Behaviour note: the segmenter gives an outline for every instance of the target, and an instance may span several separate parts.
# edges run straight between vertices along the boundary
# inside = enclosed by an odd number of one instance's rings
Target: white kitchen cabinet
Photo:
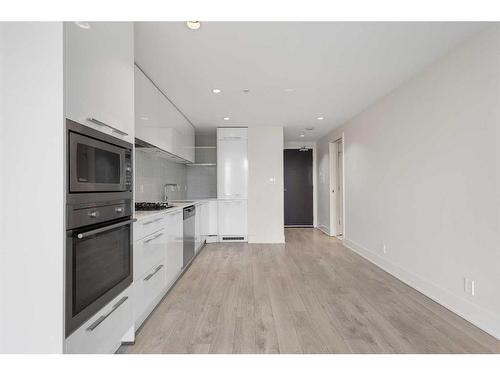
[[[248,169],[247,146],[247,128],[217,128],[217,183],[218,205],[218,225],[219,241],[246,241],[247,235],[247,201]]]
[[[135,307],[135,326],[137,330],[163,297],[165,289],[166,267],[164,261],[148,270],[147,272],[134,282],[135,286],[135,296],[136,300]]]
[[[208,215],[207,222],[207,242],[218,242],[218,204],[217,200],[211,200],[207,202],[207,211],[208,209],[207,217]]]
[[[124,336],[134,324],[133,308],[134,302],[134,298],[133,287],[131,286],[124,291],[68,337],[65,342],[65,353],[75,354],[82,353],[94,354],[99,353],[107,354],[114,353],[120,346]]]
[[[246,139],[224,140],[217,140],[217,193],[219,199],[247,199],[248,160],[247,157],[247,143]]]
[[[89,28],[83,28],[72,22],[66,22],[65,27],[65,99],[66,117],[77,122],[131,142],[134,142],[134,27],[132,22],[89,22]]]
[[[165,215],[160,214],[143,220],[139,220],[134,223],[133,230],[133,235],[134,241],[139,240],[156,232],[166,227],[167,219]]]
[[[166,247],[165,262],[166,270],[165,285],[165,289],[168,290],[179,276],[182,270],[183,262],[183,215],[181,210],[167,215],[167,222],[169,235],[168,236],[168,243]]]
[[[142,239],[135,242],[134,247],[134,280],[136,280],[154,266],[164,262],[165,252],[169,242],[169,236],[167,228],[162,229]],[[168,224],[167,219],[163,223]]]
[[[247,200],[218,200],[218,223],[219,241],[245,241],[247,236]]]
[[[196,211],[195,212],[195,252],[196,254],[199,250],[202,244],[202,238],[201,231],[202,233],[202,228],[201,224],[202,224],[201,218],[202,212],[202,204],[196,204],[195,207]]]
[[[200,236],[200,240],[202,244],[205,243],[206,240],[209,234],[209,230],[210,210],[210,202],[208,201],[203,201],[199,206],[199,214]]]
[[[139,68],[135,67],[134,73],[135,79],[135,105],[136,137],[186,161],[190,162],[194,162],[194,128],[187,120],[157,88]]]

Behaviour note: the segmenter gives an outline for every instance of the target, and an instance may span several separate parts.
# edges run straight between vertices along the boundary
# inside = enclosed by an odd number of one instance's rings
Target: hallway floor
[[[346,248],[338,239],[329,237],[315,229],[285,229],[286,245],[230,244],[207,244],[189,269],[164,299],[139,331],[134,345],[122,346],[119,352],[126,353],[483,353],[500,352],[500,342]]]

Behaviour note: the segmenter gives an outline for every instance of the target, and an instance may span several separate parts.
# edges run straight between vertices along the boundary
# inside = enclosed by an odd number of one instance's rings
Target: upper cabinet
[[[195,156],[194,142],[195,138],[194,128],[188,121],[156,87],[146,75],[136,66],[134,71],[135,73],[135,107],[136,127],[135,131],[136,137],[169,153],[179,157],[188,162],[194,162]]]
[[[65,109],[67,118],[128,141],[134,142],[134,28],[132,22],[97,22],[83,23],[67,22],[65,26],[65,94],[66,98]]]

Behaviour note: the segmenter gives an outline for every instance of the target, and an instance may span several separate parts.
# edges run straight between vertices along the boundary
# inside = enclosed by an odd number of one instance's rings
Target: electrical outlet
[[[471,296],[475,296],[476,290],[475,280],[470,279],[466,277],[464,277],[464,292],[471,295]]]

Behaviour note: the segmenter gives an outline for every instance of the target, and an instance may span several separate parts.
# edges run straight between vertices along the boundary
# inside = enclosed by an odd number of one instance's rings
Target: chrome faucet
[[[163,201],[166,203],[168,203],[168,188],[169,186],[173,186],[177,187],[179,185],[175,183],[168,183],[164,185],[164,192]]]

